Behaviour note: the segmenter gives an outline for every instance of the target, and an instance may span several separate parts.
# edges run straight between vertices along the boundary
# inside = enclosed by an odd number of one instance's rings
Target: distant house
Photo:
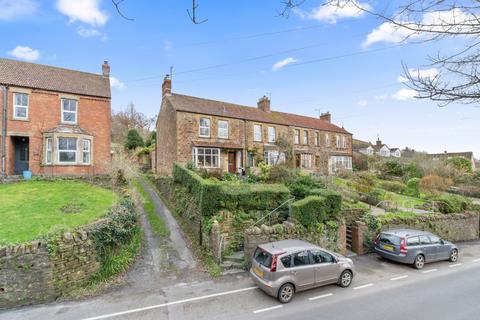
[[[476,165],[474,155],[473,157],[473,152],[470,151],[466,152],[449,152],[445,151],[442,153],[428,154],[427,156],[433,160],[444,160],[456,157],[459,157],[464,158],[468,160],[472,163],[472,169],[474,170],[476,169]]]
[[[107,173],[111,166],[110,130],[111,98],[109,77],[110,67],[106,61],[102,66],[102,73],[98,74],[89,73],[7,59],[0,59],[0,167],[2,176],[19,175],[28,170],[37,175],[86,175]]]
[[[385,144],[378,138],[375,145],[374,145],[369,142],[359,140],[355,140],[354,145],[354,151],[358,152],[367,156],[378,155],[382,157],[395,157],[400,158],[402,155],[402,151],[398,148],[390,148]]]

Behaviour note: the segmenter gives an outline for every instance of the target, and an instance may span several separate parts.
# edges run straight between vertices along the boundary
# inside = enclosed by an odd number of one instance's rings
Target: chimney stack
[[[169,74],[167,74],[164,78],[164,80],[162,86],[162,98],[166,96],[171,94],[171,86],[172,88],[171,78]]]
[[[330,112],[325,112],[327,113],[322,113],[320,116],[320,120],[323,120],[328,122],[331,123],[331,116]]]
[[[376,146],[382,146],[382,142],[378,136],[376,143]]]
[[[267,96],[263,96],[262,99],[261,97],[257,103],[258,108],[263,111],[266,112],[270,112],[270,100]]]
[[[104,77],[109,77],[110,75],[110,67],[108,63],[108,61],[104,61],[103,65],[102,66],[102,73]]]

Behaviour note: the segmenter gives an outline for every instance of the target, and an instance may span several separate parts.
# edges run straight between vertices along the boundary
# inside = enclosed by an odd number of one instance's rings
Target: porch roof
[[[192,141],[192,145],[195,147],[206,147],[211,148],[232,149],[244,149],[243,145],[237,143],[231,142],[226,142],[206,141]]]

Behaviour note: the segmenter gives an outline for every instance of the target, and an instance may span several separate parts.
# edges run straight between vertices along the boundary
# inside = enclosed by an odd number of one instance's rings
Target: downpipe
[[[0,155],[1,159],[0,158],[1,164],[1,176],[2,180],[6,178],[6,156],[7,122],[8,99],[8,87],[3,85],[0,87],[3,92],[2,124],[1,127],[2,128],[1,137],[2,138],[1,145]]]

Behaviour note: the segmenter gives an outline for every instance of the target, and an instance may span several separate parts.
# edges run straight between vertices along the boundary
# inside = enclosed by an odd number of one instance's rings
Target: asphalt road
[[[420,271],[407,266],[378,259],[372,255],[358,257],[355,261],[359,272],[351,287],[344,289],[334,285],[298,293],[290,304],[282,305],[256,288],[246,274],[231,275],[214,281],[180,282],[170,286],[159,287],[157,292],[149,291],[125,295],[122,291],[109,293],[82,301],[67,302],[28,307],[0,312],[0,319],[5,320],[21,319],[49,320],[54,319],[87,320],[111,319],[116,320],[139,319],[190,319],[194,320],[207,319],[347,319],[387,319],[391,320],[402,319],[449,320],[480,319],[480,241],[461,244],[460,249],[461,255],[459,263],[440,262],[426,265],[425,269]]]

